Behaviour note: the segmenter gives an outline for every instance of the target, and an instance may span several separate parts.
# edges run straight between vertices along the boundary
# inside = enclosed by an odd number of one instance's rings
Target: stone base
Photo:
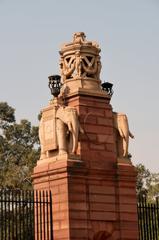
[[[99,169],[87,169],[85,162],[80,159],[79,156],[71,157],[66,154],[49,159],[40,160],[34,170],[33,179],[34,185],[34,189],[43,190],[51,190],[53,195],[53,218],[54,240],[62,239],[73,240],[94,240],[99,239],[120,240],[138,240],[137,217],[137,210],[135,188],[135,180],[136,173],[134,168],[130,162],[123,163],[120,159],[117,164],[117,167],[110,171]]]

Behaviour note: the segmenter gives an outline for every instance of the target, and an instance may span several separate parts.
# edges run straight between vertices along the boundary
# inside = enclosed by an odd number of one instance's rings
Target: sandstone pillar
[[[60,52],[61,56],[61,74],[63,77],[63,88],[59,97],[63,98],[64,102],[63,108],[76,109],[78,116],[78,121],[75,123],[83,129],[78,136],[78,144],[75,152],[71,152],[73,142],[67,144],[66,152],[59,154],[58,143],[55,135],[56,127],[56,110],[62,106],[52,104],[43,110],[43,116],[44,126],[42,131],[49,131],[46,135],[43,144],[44,154],[38,162],[34,170],[33,177],[34,188],[41,190],[51,190],[53,195],[53,228],[54,240],[118,240],[138,240],[137,206],[135,189],[136,179],[136,172],[134,167],[131,162],[127,153],[123,153],[118,148],[117,143],[120,136],[120,131],[114,122],[114,115],[110,102],[111,97],[109,93],[102,90],[100,86],[100,74],[101,66],[99,54],[100,50],[98,44],[86,41],[84,33],[75,33],[73,43],[64,45]],[[70,123],[65,119],[64,123],[66,128],[66,141],[69,141],[70,134],[73,134]]]

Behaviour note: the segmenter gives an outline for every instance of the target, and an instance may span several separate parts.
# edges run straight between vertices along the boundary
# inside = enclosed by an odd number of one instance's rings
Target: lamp
[[[105,82],[101,84],[102,88],[102,90],[106,91],[108,94],[108,95],[112,96],[113,94],[113,88],[112,90],[113,84],[109,82]]]
[[[61,81],[61,76],[57,75],[53,75],[48,77],[49,78],[49,82],[48,85],[51,91],[51,93],[54,97],[58,97],[59,93],[60,95],[61,84],[62,86]]]

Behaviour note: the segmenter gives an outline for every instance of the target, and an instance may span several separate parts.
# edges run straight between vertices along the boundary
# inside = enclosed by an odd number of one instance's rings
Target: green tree
[[[148,187],[149,183],[151,180],[151,174],[149,170],[147,169],[146,168],[143,164],[138,164],[136,165],[137,175],[137,180],[136,189],[138,197],[148,196],[147,195],[148,191]]]
[[[159,196],[159,174],[157,173],[153,173],[142,164],[138,164],[137,166],[136,164],[137,174],[137,180],[136,189],[138,197],[146,197],[149,203],[150,202],[154,202],[155,198]]]
[[[159,197],[159,174],[157,173],[151,173],[151,179],[150,183],[148,187],[148,198],[149,202],[154,202],[157,197]]]
[[[1,102],[0,105],[0,188],[14,188],[27,189],[31,188],[31,175],[34,165],[35,167],[36,162],[39,157],[39,146],[38,131],[38,127],[32,126],[28,120],[21,120],[20,123],[16,123],[15,118],[15,110],[11,107],[5,102]]]

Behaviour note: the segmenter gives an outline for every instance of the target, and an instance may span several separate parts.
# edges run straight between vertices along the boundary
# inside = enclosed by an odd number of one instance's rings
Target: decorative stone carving
[[[49,153],[56,155],[67,153],[76,154],[77,149],[78,145],[78,140],[79,132],[83,132],[82,128],[80,126],[76,109],[72,107],[62,106],[53,106],[53,109],[50,110],[50,116],[48,110],[45,114],[45,110],[40,121],[39,130],[39,136],[41,147],[41,153],[40,160],[49,156]]]
[[[85,40],[86,38],[86,36],[84,32],[78,32],[74,34],[73,39],[73,43],[76,43],[81,44],[87,41]]]
[[[119,158],[128,158],[128,151],[129,141],[129,137],[134,138],[133,134],[130,132],[129,128],[128,119],[126,115],[127,114],[122,113],[118,113],[114,112],[113,114],[114,120],[114,125],[117,131],[116,137],[117,147],[117,153]]]
[[[72,43],[64,44],[60,52],[61,57],[60,62],[60,70],[64,85],[68,87],[71,93],[79,89],[79,88],[83,88],[95,90],[101,90],[100,84],[101,84],[100,78],[101,66],[102,68],[99,53],[100,53],[100,49],[97,43],[89,41],[86,40],[86,36],[83,32],[79,32],[74,34]]]

